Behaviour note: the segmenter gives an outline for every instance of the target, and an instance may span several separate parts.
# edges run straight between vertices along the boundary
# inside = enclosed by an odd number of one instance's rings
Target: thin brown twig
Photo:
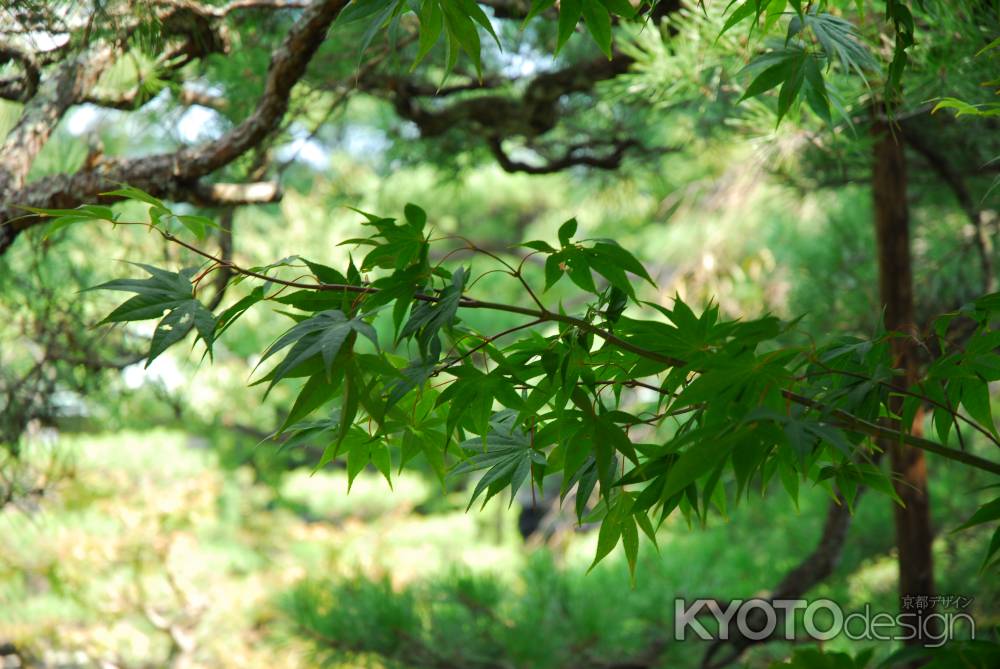
[[[949,413],[955,422],[957,431],[957,421],[962,420],[986,437],[991,442],[1000,447],[1000,441],[987,430],[973,421],[960,414],[957,410],[948,405],[943,404],[927,396],[894,386],[886,382],[873,379],[860,373],[837,369],[829,367],[818,361],[813,361],[824,368],[824,374],[836,374],[873,382],[888,389],[892,392],[915,398],[942,409]],[[810,373],[799,378],[818,375],[817,373]],[[959,432],[959,440],[962,438]]]
[[[871,437],[897,441],[994,474],[1000,474],[1000,464],[972,454],[954,449],[930,440],[860,418],[843,410],[834,408],[788,389],[781,389],[782,396],[792,402],[821,412],[837,419],[841,428]],[[564,314],[507,304],[462,297],[458,306],[462,308],[492,310],[528,316],[539,322],[562,322],[601,338],[608,344],[646,359],[671,367],[686,367],[686,361],[638,346],[585,320]],[[311,290],[348,292],[362,294],[374,294],[380,292],[378,288],[365,285],[310,283],[283,280],[240,267],[233,262],[225,261],[178,238],[171,233],[143,223],[165,238],[205,258],[227,266],[234,272],[286,286]],[[416,292],[412,299],[427,302],[439,302],[441,297]]]

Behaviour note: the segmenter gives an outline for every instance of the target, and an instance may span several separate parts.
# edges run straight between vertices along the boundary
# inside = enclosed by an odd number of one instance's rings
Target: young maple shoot
[[[468,249],[518,285],[524,299],[517,305],[476,299],[474,267],[430,262],[431,227],[422,208],[408,204],[401,221],[363,213],[370,236],[345,241],[364,251],[359,265],[351,260],[343,271],[297,256],[263,267],[245,268],[204,251],[197,245],[214,223],[207,219],[177,216],[162,202],[136,189],[121,189],[112,195],[149,204],[149,221],[124,221],[108,207],[34,211],[51,218],[50,233],[82,220],[145,226],[202,258],[204,266],[174,271],[140,264],[148,278],[112,280],[94,288],[134,293],[101,322],[114,324],[157,319],[146,364],[193,332],[208,351],[247,310],[268,302],[291,321],[288,330],[264,351],[252,384],[264,385],[264,397],[277,383],[295,386],[298,396],[277,432],[287,449],[309,442],[325,448],[316,468],[343,457],[350,482],[370,463],[391,483],[393,472],[422,457],[442,480],[471,480],[470,505],[529,486],[541,491],[544,478],[558,476],[561,499],[572,494],[579,522],[600,522],[596,564],[621,542],[631,571],[635,569],[640,531],[655,543],[657,527],[676,510],[689,522],[701,521],[777,481],[795,502],[802,484],[817,485],[849,507],[863,486],[896,498],[893,482],[879,466],[879,443],[895,440],[998,475],[1000,464],[964,448],[969,434],[1000,447],[990,408],[988,383],[1000,379],[1000,363],[994,351],[1000,339],[990,320],[1000,309],[1000,294],[987,295],[937,320],[925,343],[939,352],[915,384],[901,388],[902,371],[893,368],[889,340],[906,335],[881,330],[868,339],[841,336],[814,346],[782,345],[792,325],[770,315],[750,320],[724,320],[715,304],[697,313],[678,296],[670,306],[640,300],[640,284],[654,282],[639,260],[611,239],[579,239],[574,219],[559,227],[556,246],[542,240],[525,243],[523,255],[502,256],[468,245]],[[215,314],[197,299],[197,285],[209,272],[223,268],[254,286],[245,296]],[[473,309],[503,312],[522,321],[500,332],[477,332],[462,316]],[[588,299],[576,314],[550,303],[548,289],[568,281]],[[930,409],[937,440],[921,438],[906,431],[921,405]],[[544,257],[545,286],[532,286],[522,270],[530,256]],[[1000,499],[983,506],[963,527],[1000,520]],[[1000,529],[983,566],[998,564]],[[959,321],[966,336],[952,339]]]

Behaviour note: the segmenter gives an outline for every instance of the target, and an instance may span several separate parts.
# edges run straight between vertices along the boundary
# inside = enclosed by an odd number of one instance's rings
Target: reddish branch
[[[783,578],[770,595],[772,600],[796,599],[801,597],[832,574],[839,560],[851,521],[851,512],[843,498],[839,497],[829,507],[821,535],[814,550]],[[1000,474],[1000,465],[962,452],[902,431],[899,425],[881,425],[869,422],[786,389],[782,394],[789,400],[827,416],[831,425],[874,438],[888,448],[904,443],[937,453]],[[540,303],[538,309],[484,301],[463,297],[458,305],[463,308],[488,309],[534,317],[532,321],[511,328],[488,338],[458,359],[462,359],[501,336],[548,321],[568,324],[604,339],[608,344],[648,359],[676,367],[687,367],[686,362],[635,345],[587,321],[561,313],[550,312]],[[169,239],[233,272],[291,287],[324,291],[338,291],[365,294],[376,293],[378,289],[363,285],[340,285],[282,280],[239,267],[161,231]],[[744,638],[737,629],[732,629],[729,640],[716,640],[709,648],[702,665],[706,669],[718,669],[734,662],[752,645],[769,641],[775,637],[759,640]],[[661,637],[650,643],[641,657],[620,666],[639,667],[655,666],[666,645]],[[414,299],[427,302],[437,302],[439,297],[429,294],[415,294]],[[752,630],[764,627],[762,617],[748,621]],[[877,464],[879,457],[877,452],[871,460]],[[439,371],[443,371],[457,360],[443,366]],[[862,493],[860,489],[854,499],[855,504]]]
[[[830,425],[847,431],[896,444],[905,444],[995,474],[1000,474],[1000,464],[980,457],[901,430],[898,425],[874,423],[788,389],[782,389],[781,394],[788,401],[819,412],[826,417]],[[538,322],[563,323],[600,338],[609,345],[651,361],[675,368],[689,368],[687,361],[639,346],[587,320],[539,307],[535,308],[476,299],[464,296],[459,299],[459,308],[498,311],[530,317]],[[332,284],[318,282],[285,280],[246,268],[207,252],[165,231],[145,223],[131,223],[150,227],[165,238],[230,271],[248,277],[256,278],[283,286],[308,290],[350,293],[361,295],[379,293],[379,289],[368,285]],[[423,302],[437,302],[441,299],[433,294],[415,293],[412,299]],[[130,223],[118,220],[119,225]]]

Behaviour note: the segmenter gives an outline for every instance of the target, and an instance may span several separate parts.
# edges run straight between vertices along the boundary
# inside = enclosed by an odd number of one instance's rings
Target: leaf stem
[[[823,403],[787,389],[782,389],[782,396],[794,403],[834,416],[842,423],[841,427],[874,438],[893,439],[909,445],[1000,476],[1000,464],[964,451],[957,450],[927,439],[862,419],[845,411],[827,406]],[[492,310],[526,316],[535,320],[516,328],[518,330],[545,322],[557,322],[573,326],[602,339],[608,344],[646,359],[672,367],[686,367],[686,361],[640,347],[582,319],[546,310],[462,297],[459,302],[459,308]],[[309,290],[371,294],[379,293],[379,289],[364,285],[313,283],[283,280],[240,267],[234,263],[217,257],[177,238],[173,234],[153,227],[165,238],[205,258],[216,262],[234,272],[285,286]],[[417,293],[412,299],[425,302],[439,302],[439,296]]]

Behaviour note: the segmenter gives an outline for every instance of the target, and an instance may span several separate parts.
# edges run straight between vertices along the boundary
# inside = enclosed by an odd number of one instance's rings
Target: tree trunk
[[[895,137],[888,123],[875,120],[872,130],[874,140],[873,189],[881,304],[884,310],[885,327],[889,330],[915,335],[913,286],[911,262],[905,155],[901,137]],[[934,594],[932,547],[933,535],[931,529],[925,456],[921,450],[897,442],[880,443],[889,453],[895,489],[905,506],[893,503],[898,554],[899,592],[905,613],[917,613],[905,610],[906,598]],[[892,345],[895,368],[905,370],[905,376],[897,377],[895,382],[901,387],[907,386],[917,378],[916,339],[908,336],[894,339]],[[922,430],[923,414],[921,410],[914,419],[913,432],[919,435]],[[909,643],[921,643],[926,635],[919,634]]]

